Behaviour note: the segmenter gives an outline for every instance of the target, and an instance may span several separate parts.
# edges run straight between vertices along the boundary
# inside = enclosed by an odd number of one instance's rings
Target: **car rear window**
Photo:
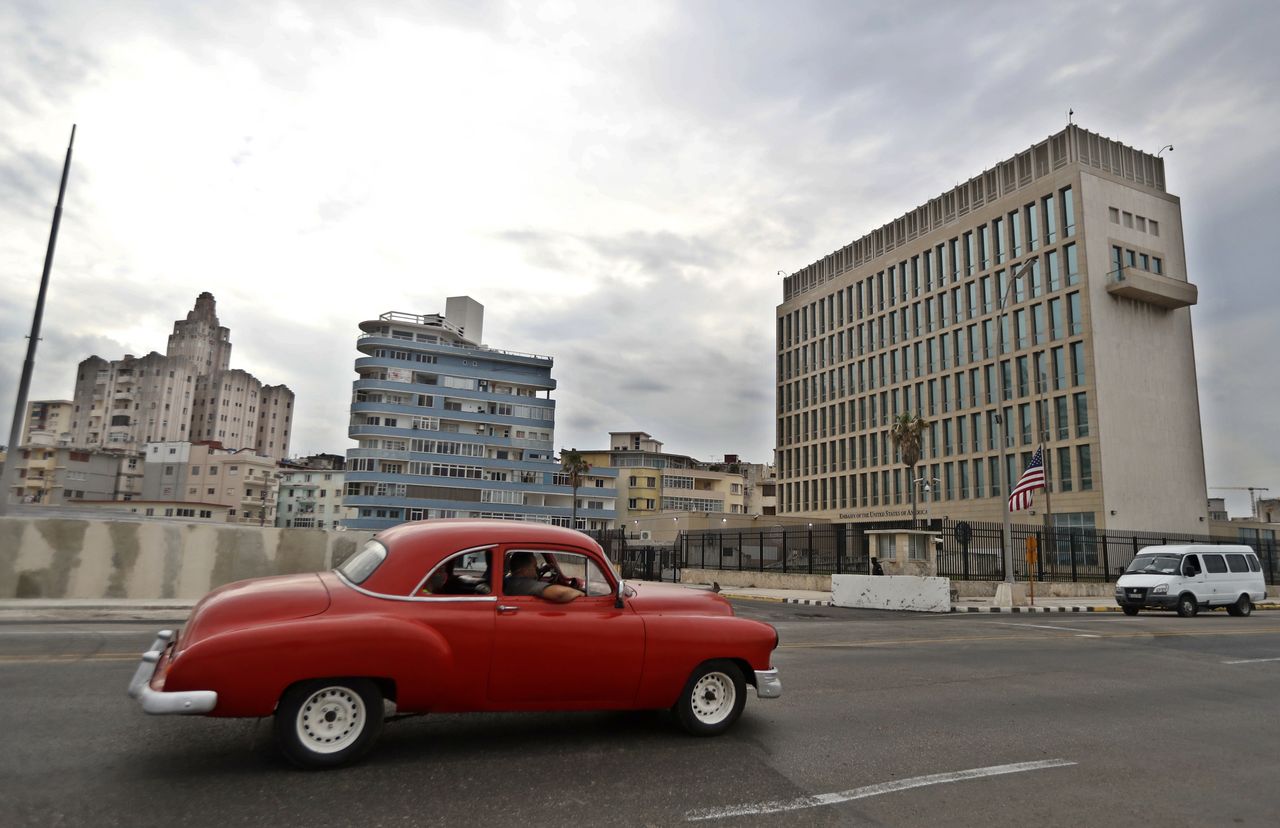
[[[1221,554],[1203,554],[1202,556],[1206,567],[1206,571],[1210,573],[1223,573],[1228,570]]]
[[[1226,559],[1230,572],[1248,572],[1249,568],[1247,563],[1243,554],[1226,554]]]
[[[345,561],[337,568],[338,572],[351,582],[355,584],[361,584],[371,575],[386,558],[387,550],[381,542],[370,539],[360,550]]]

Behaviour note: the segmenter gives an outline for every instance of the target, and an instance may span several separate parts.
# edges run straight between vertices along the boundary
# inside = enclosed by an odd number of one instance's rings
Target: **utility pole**
[[[26,416],[27,398],[34,366],[35,353],[39,339],[46,296],[61,218],[63,203],[72,155],[76,125],[73,125],[64,163],[58,197],[53,216],[50,235],[28,343],[27,351],[20,380],[7,449],[8,453],[0,478],[0,516],[9,511],[8,506],[15,470],[19,461],[21,432]]]

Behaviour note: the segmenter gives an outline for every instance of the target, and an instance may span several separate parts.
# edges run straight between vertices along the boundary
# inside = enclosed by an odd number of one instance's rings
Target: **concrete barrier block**
[[[896,576],[842,575],[832,575],[832,605],[844,607],[927,612],[949,612],[951,607],[950,596],[950,578],[900,575]]]

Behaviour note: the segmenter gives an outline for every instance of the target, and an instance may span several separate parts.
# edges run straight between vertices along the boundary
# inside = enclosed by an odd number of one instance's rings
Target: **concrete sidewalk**
[[[1072,598],[1036,597],[1034,606],[1006,607],[997,606],[993,598],[965,598],[952,603],[951,612],[956,613],[1039,613],[1122,612],[1112,599],[1103,597]],[[723,587],[720,592],[724,597],[745,600],[770,601],[806,605],[831,606],[831,592],[735,587]],[[1280,601],[1269,588],[1267,599],[1255,605],[1255,610],[1280,610]],[[711,585],[684,584],[690,588],[711,589]]]

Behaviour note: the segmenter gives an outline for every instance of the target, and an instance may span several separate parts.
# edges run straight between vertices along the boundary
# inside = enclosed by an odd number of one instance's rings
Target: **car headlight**
[[[1167,594],[1168,590],[1168,584],[1161,584],[1152,589],[1152,594]]]
[[[1124,588],[1118,584],[1117,584],[1115,588],[1115,593],[1119,594],[1124,592]]]

